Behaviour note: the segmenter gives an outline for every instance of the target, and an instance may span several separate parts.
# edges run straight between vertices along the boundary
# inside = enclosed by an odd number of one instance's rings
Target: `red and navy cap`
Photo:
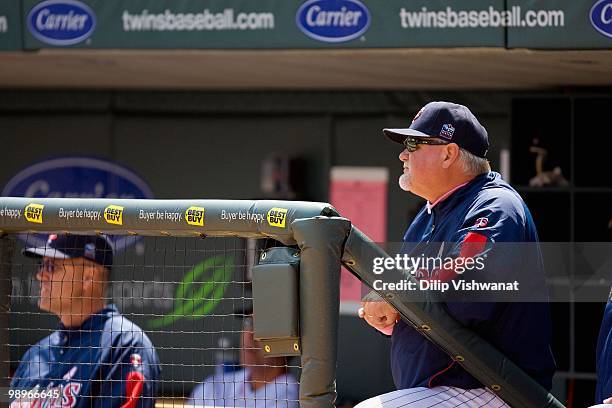
[[[422,108],[415,116],[409,128],[393,129],[387,128],[383,129],[383,133],[392,140],[398,143],[403,143],[406,138],[410,136],[424,138],[438,138],[453,143],[479,157],[485,158],[489,147],[488,135],[486,130],[467,107],[454,103],[437,101],[429,103]]]
[[[35,247],[27,248],[23,250],[24,255],[37,258],[44,257],[59,259],[70,259],[83,257],[106,267],[112,266],[113,260],[113,247],[109,240],[106,236],[82,235],[61,235],[53,234],[49,236],[46,246],[42,247]]]

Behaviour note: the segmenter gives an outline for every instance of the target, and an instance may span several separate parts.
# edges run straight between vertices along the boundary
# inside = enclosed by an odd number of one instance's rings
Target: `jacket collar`
[[[462,200],[467,195],[471,193],[477,186],[481,186],[495,178],[495,172],[487,172],[476,176],[468,182],[456,187],[443,196],[436,203],[430,211],[429,203],[426,204],[426,208],[429,214],[433,210],[438,214],[456,206],[457,202]]]

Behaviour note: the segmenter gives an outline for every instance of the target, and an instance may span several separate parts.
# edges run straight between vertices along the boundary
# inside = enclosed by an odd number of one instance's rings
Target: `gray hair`
[[[462,148],[459,148],[459,159],[462,165],[465,172],[470,175],[477,175],[491,171],[490,165],[487,159],[476,156],[473,154]]]

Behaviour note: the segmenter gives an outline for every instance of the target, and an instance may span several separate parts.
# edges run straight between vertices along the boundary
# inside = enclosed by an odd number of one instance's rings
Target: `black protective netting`
[[[77,242],[63,252],[82,251],[82,257],[60,259],[59,250],[44,253],[44,258],[25,257],[21,251],[27,247],[51,248],[47,235],[31,235],[10,236],[16,243],[9,263],[12,287],[8,334],[10,355],[11,397],[22,397],[12,402],[37,401],[37,407],[118,407],[178,406],[188,403],[212,406],[297,407],[299,368],[297,360],[281,358],[264,359],[260,343],[253,340],[250,270],[262,249],[271,244],[270,240],[250,240],[238,238],[194,238],[109,236],[114,248],[114,259],[108,271],[90,260],[92,250],[101,251],[97,243]]]

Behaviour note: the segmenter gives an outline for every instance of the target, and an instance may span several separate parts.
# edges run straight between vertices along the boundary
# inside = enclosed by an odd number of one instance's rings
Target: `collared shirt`
[[[187,405],[200,405],[220,407],[287,408],[299,408],[299,398],[298,381],[293,375],[289,373],[276,377],[273,382],[269,382],[255,390],[250,382],[250,372],[247,368],[229,373],[219,374],[209,377],[201,384],[194,388]]]
[[[24,391],[31,390],[46,391],[45,396],[36,401],[40,406],[89,408],[138,407],[154,407],[155,383],[160,373],[159,361],[153,345],[140,328],[120,314],[114,305],[110,305],[91,316],[78,327],[67,328],[61,324],[59,329],[32,346],[24,355],[11,381],[11,389]],[[18,401],[14,401],[15,406],[19,406]]]
[[[428,200],[426,206],[428,213],[431,214],[432,209],[438,204],[458,190],[469,183],[469,181],[464,183],[463,183],[453,188],[441,196],[431,204]]]

